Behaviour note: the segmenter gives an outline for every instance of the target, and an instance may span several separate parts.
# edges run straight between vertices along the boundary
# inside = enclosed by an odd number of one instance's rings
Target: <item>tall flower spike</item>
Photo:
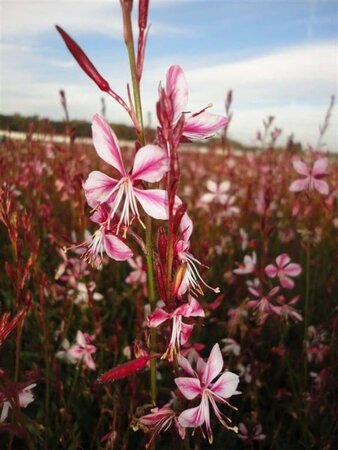
[[[135,157],[131,173],[127,173],[122,158],[120,149],[115,134],[102,117],[96,114],[93,119],[92,129],[94,146],[99,156],[107,163],[114,167],[120,173],[121,177],[118,181],[98,171],[91,172],[84,184],[84,188],[88,204],[94,209],[106,202],[110,206],[109,222],[119,212],[120,218],[117,228],[117,234],[122,224],[125,226],[124,236],[135,217],[144,225],[140,217],[137,201],[141,204],[145,212],[153,218],[165,220],[168,216],[168,209],[167,192],[159,189],[149,189],[145,190],[134,187],[137,181],[156,182],[160,181],[168,169],[168,158],[166,152],[157,145],[147,145],[139,149]]]

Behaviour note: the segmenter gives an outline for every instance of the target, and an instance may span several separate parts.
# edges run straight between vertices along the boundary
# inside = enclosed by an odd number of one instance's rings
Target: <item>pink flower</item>
[[[72,345],[70,349],[68,350],[68,354],[72,357],[77,361],[82,362],[91,370],[97,370],[93,359],[91,355],[96,352],[96,347],[90,343],[94,340],[87,333],[83,333],[78,329],[76,337],[76,344]]]
[[[193,324],[187,324],[182,321],[183,318],[196,317],[204,317],[205,315],[204,311],[199,302],[191,296],[189,302],[181,305],[172,312],[170,313],[161,308],[158,308],[146,318],[148,326],[152,328],[157,327],[168,320],[172,320],[172,332],[168,348],[162,358],[166,358],[171,362],[173,359],[174,352],[179,353],[180,351],[180,346],[185,344],[189,339],[193,330]]]
[[[99,156],[106,162],[112,166],[121,174],[121,178],[117,180],[106,175],[99,171],[94,171],[90,173],[84,185],[85,192],[88,204],[93,208],[104,203],[108,204],[110,208],[109,220],[112,220],[119,210],[120,218],[117,227],[117,235],[121,224],[125,225],[125,233],[135,217],[143,224],[140,218],[137,202],[140,202],[145,212],[153,218],[166,220],[168,216],[167,205],[167,192],[159,189],[150,189],[146,190],[135,187],[136,182],[143,181],[152,183],[160,181],[168,168],[168,159],[166,151],[155,145],[147,145],[139,149],[135,156],[133,168],[130,173],[126,171],[116,137],[113,131],[103,118],[96,114],[93,119],[92,129],[94,146]]]
[[[206,108],[200,112],[192,114],[185,113],[188,102],[188,88],[182,68],[177,65],[169,67],[166,78],[166,92],[172,103],[173,111],[173,121],[176,122],[180,118],[181,114],[185,114],[185,122],[182,136],[189,140],[200,139],[206,139],[212,136],[213,134],[222,129],[227,125],[228,121],[226,117],[205,112]]]
[[[304,177],[296,180],[292,182],[289,188],[290,191],[297,192],[305,190],[309,190],[316,189],[319,193],[324,195],[328,195],[329,191],[328,183],[322,180],[328,173],[328,158],[320,158],[314,162],[312,169],[309,169],[305,162],[298,160],[293,160],[293,166],[297,173],[298,173]]]
[[[229,181],[225,181],[218,184],[212,180],[208,180],[206,184],[209,191],[208,193],[203,194],[200,200],[202,203],[206,203],[217,202],[221,204],[226,204],[229,198],[228,192],[230,187],[230,183]]]
[[[294,277],[298,276],[302,272],[302,268],[299,264],[290,262],[291,260],[289,256],[285,253],[280,255],[276,259],[276,265],[270,264],[265,267],[265,273],[271,278],[278,277],[281,284],[283,288],[290,289],[294,288],[294,281],[289,277]]]
[[[117,261],[124,261],[130,259],[133,255],[132,250],[124,243],[122,239],[115,234],[116,228],[115,223],[109,220],[109,209],[104,205],[98,205],[96,210],[91,217],[92,221],[100,225],[99,229],[83,243],[74,247],[85,247],[86,251],[80,257],[98,269],[102,268],[102,263],[105,253],[111,258]]]
[[[176,413],[172,409],[167,407],[161,408],[155,408],[151,409],[151,413],[143,416],[138,419],[141,424],[152,430],[152,435],[149,442],[147,443],[145,448],[148,449],[150,448],[154,438],[162,432],[168,430],[173,423],[181,439],[184,439],[185,435],[185,430],[180,424],[177,417]]]
[[[260,318],[260,322],[262,325],[270,314],[275,314],[279,315],[280,311],[276,306],[272,304],[272,300],[280,290],[279,285],[270,290],[268,294],[264,295],[259,290],[252,287],[248,288],[252,295],[253,295],[258,299],[254,300],[250,300],[247,307],[256,309],[258,311]]]
[[[203,291],[200,283],[212,290],[216,293],[220,292],[219,288],[213,288],[205,282],[199,273],[196,265],[204,265],[189,252],[190,242],[190,238],[193,228],[193,224],[187,213],[185,213],[181,221],[180,228],[182,232],[182,239],[177,242],[175,248],[178,259],[185,267],[185,274],[178,290],[178,296],[182,296],[189,288],[194,295],[198,294],[203,295]]]
[[[243,263],[239,264],[238,268],[233,270],[234,273],[238,275],[245,275],[254,272],[257,261],[256,253],[254,252],[253,251],[252,256],[248,255],[245,255],[244,258]]]
[[[34,396],[32,393],[32,389],[37,386],[35,385],[37,384],[30,384],[22,389],[17,393],[18,403],[21,408],[25,408],[31,403],[34,401]],[[12,402],[8,400],[5,399],[7,398],[1,399],[0,397],[0,401],[3,401],[3,405],[0,418],[0,423],[5,421],[8,415],[10,407],[11,409],[12,407]]]
[[[223,415],[218,408],[217,403],[221,403],[230,406],[228,399],[233,395],[238,394],[237,388],[239,381],[238,375],[228,371],[221,374],[223,366],[223,358],[218,344],[215,344],[206,363],[201,357],[197,362],[196,371],[193,369],[188,360],[180,355],[179,363],[182,368],[191,377],[180,377],[175,379],[175,383],[181,392],[189,401],[199,397],[201,398],[200,404],[196,407],[188,409],[182,412],[178,419],[180,424],[184,427],[200,427],[205,423],[206,432],[209,442],[212,443],[213,437],[210,422],[210,403],[218,420],[227,428],[237,431],[237,427],[231,427],[229,424],[231,423],[230,419]]]
[[[295,321],[295,322],[300,321],[304,320],[303,319],[301,315],[296,309],[291,306],[297,303],[299,299],[299,295],[293,298],[287,303],[285,297],[281,295],[277,297],[277,301],[280,306],[275,307],[278,309],[279,315],[287,321],[289,318]]]
[[[265,439],[266,435],[262,433],[262,428],[261,424],[256,425],[249,431],[245,425],[244,423],[240,423],[239,426],[239,432],[238,437],[243,440],[248,442],[249,443],[253,443],[253,441],[261,441]]]
[[[127,277],[124,281],[128,284],[136,285],[139,284],[145,284],[147,280],[147,273],[144,266],[143,261],[141,256],[137,256],[134,261],[132,258],[128,260],[128,263],[133,270]]]

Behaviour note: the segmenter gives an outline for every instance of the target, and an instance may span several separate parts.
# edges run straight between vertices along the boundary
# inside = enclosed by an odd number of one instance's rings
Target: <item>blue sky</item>
[[[252,143],[263,118],[270,114],[276,115],[276,123],[283,128],[285,137],[293,133],[304,143],[315,143],[319,124],[323,119],[331,94],[337,95],[338,0],[328,0],[152,0],[150,8],[151,28],[143,84],[144,110],[152,112],[154,125],[154,107],[158,83],[165,78],[166,69],[172,64],[179,64],[184,68],[190,89],[190,109],[200,109],[212,101],[215,112],[223,113],[225,92],[234,88],[234,118],[230,135],[247,143]],[[100,110],[100,93],[75,64],[53,26],[56,22],[65,28],[87,52],[101,72],[121,95],[125,97],[125,84],[129,81],[128,64],[123,41],[119,0],[2,0],[2,35],[1,56],[2,70],[1,93],[1,110],[6,113],[38,114],[58,119],[63,118],[58,99],[58,89],[66,89],[71,117],[89,119]],[[107,110],[110,121],[128,123],[128,117],[107,97]],[[332,149],[337,149],[337,108],[327,135],[327,142]]]

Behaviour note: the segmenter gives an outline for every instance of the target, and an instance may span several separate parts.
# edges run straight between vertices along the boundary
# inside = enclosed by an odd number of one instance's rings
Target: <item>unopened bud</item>
[[[75,59],[83,70],[97,85],[102,91],[108,92],[110,89],[109,83],[103,78],[89,59],[78,44],[60,27],[56,24],[56,29],[60,34],[69,50]]]

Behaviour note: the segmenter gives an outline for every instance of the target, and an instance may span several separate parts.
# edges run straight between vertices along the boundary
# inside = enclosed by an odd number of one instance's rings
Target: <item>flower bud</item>
[[[69,50],[75,59],[83,70],[97,85],[102,91],[108,92],[110,89],[109,83],[102,77],[87,56],[75,41],[60,27],[56,24],[56,29],[60,34]]]

